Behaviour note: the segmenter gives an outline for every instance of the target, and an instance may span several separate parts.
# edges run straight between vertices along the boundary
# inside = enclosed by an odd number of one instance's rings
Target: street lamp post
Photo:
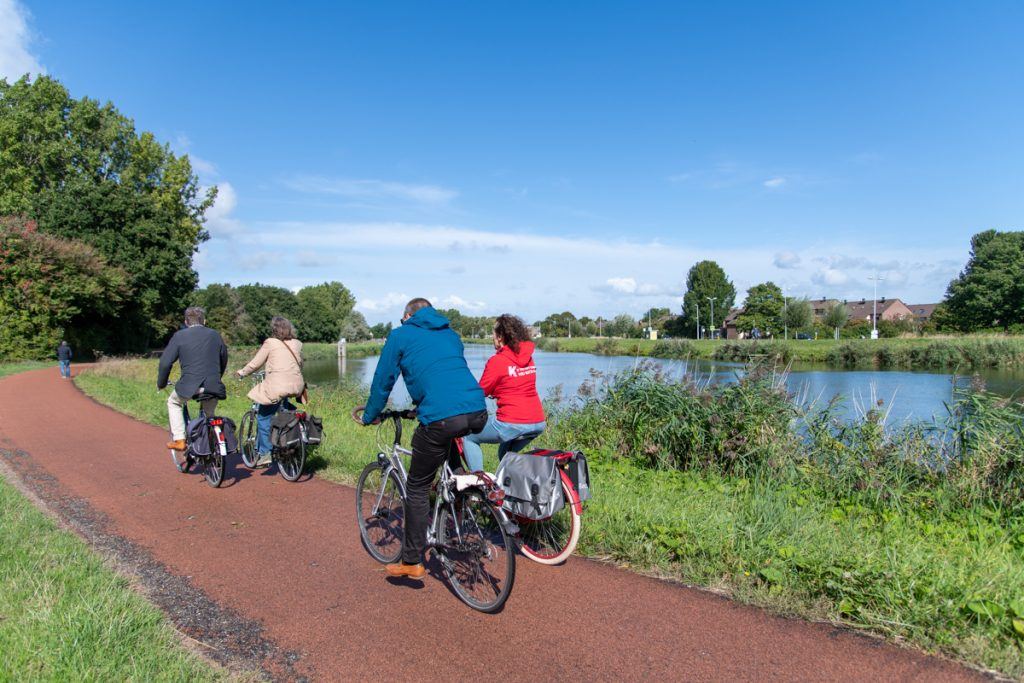
[[[884,281],[885,277],[880,277],[876,272],[876,274],[867,278],[874,282],[873,306],[872,323],[871,339],[878,339],[877,318],[877,286],[879,281]]]
[[[701,340],[701,332],[699,310],[699,303],[695,299],[694,303],[696,310],[696,320],[697,328],[696,332],[697,336],[697,340]]]
[[[712,339],[715,339],[714,332],[714,302],[718,297],[706,297],[710,302],[710,323],[709,330],[711,331]]]
[[[784,334],[784,339],[788,341],[788,300],[785,294],[785,291],[783,287],[783,312]]]

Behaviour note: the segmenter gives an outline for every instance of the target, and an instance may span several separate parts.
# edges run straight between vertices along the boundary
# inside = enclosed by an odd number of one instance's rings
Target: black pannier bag
[[[225,444],[228,453],[235,453],[239,450],[235,430],[235,424],[230,418],[217,416],[210,418],[200,416],[190,420],[187,426],[187,430],[189,437],[189,448],[192,455],[199,457],[207,457],[213,454],[214,444],[216,433],[211,423],[215,423],[220,428]]]
[[[187,426],[187,431],[189,444],[188,446],[190,454],[197,457],[207,457],[212,455],[211,440],[210,436],[212,431],[209,425],[209,419],[204,416],[199,416],[191,419]]]
[[[567,467],[569,476],[577,492],[580,502],[585,501],[590,499],[592,494],[590,484],[589,469],[585,455],[581,452],[577,451],[569,461]]]
[[[282,449],[293,448],[298,445],[302,438],[299,416],[292,410],[281,410],[274,415],[271,425],[271,442],[273,446]]]
[[[307,444],[312,445],[316,445],[321,443],[323,436],[323,423],[322,418],[310,414],[307,418],[306,423],[306,428],[305,439]]]
[[[565,503],[560,475],[555,458],[543,455],[507,453],[502,460],[494,478],[505,493],[503,508],[514,515],[534,520],[539,520],[549,518],[562,509]]]

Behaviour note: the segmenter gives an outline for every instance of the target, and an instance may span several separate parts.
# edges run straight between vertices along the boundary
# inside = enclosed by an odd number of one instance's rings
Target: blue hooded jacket
[[[369,398],[362,418],[365,425],[370,423],[383,411],[400,371],[404,379],[409,393],[417,408],[419,422],[425,425],[456,415],[486,410],[483,391],[469,369],[464,356],[464,347],[459,337],[449,326],[449,321],[432,307],[425,307],[418,311],[390,333],[383,349],[373,378]]]

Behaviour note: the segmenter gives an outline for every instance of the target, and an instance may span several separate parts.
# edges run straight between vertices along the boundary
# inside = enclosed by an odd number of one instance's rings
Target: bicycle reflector
[[[494,486],[487,494],[487,499],[493,504],[497,506],[502,506],[505,498],[505,490]]]
[[[214,418],[209,420],[209,425],[212,426],[222,426],[223,424],[223,419],[221,418]]]

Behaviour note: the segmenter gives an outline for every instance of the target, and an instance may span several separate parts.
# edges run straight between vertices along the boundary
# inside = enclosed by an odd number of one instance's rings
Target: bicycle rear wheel
[[[578,542],[581,528],[581,516],[571,502],[572,486],[566,481],[567,475],[562,471],[562,487],[565,504],[563,508],[550,517],[542,520],[533,520],[516,516],[515,520],[520,529],[520,534],[517,539],[521,550],[526,557],[541,564],[552,565],[564,562],[573,552]]]
[[[362,541],[369,553],[380,563],[390,563],[397,562],[401,554],[404,523],[404,489],[397,473],[392,470],[384,477],[385,470],[377,463],[371,463],[365,467],[359,477],[356,488],[357,520]]]
[[[471,491],[457,496],[454,506],[442,508],[439,526],[441,564],[452,587],[461,600],[474,609],[490,614],[501,609],[512,590],[515,576],[515,554],[511,543],[494,507],[479,492]]]
[[[216,488],[220,486],[224,479],[225,467],[225,458],[220,452],[218,440],[214,433],[211,432],[211,454],[203,459],[203,474],[208,484],[212,487]]]
[[[255,469],[258,460],[257,443],[257,428],[254,411],[250,410],[244,414],[240,423],[239,433],[239,442],[241,454],[241,458],[245,466],[250,469]]]
[[[306,445],[304,439],[301,439],[295,447],[291,448],[277,454],[278,467],[281,474],[284,479],[290,482],[295,482],[302,474],[306,457]]]

